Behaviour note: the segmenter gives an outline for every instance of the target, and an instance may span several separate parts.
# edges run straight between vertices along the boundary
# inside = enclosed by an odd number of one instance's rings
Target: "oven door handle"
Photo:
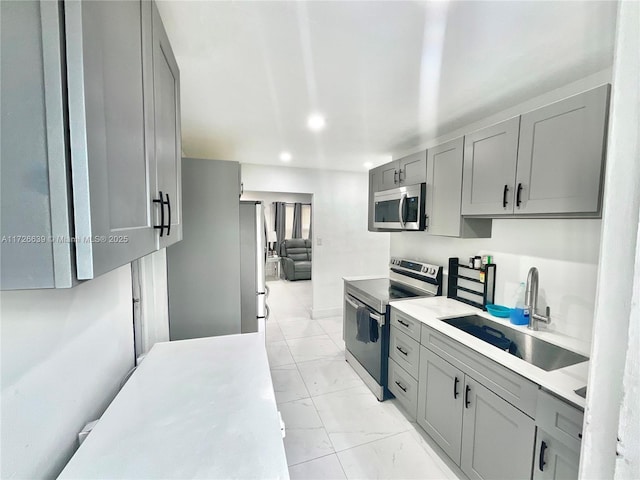
[[[372,313],[373,312],[369,311],[369,316],[375,320],[376,320],[380,327],[381,327],[385,324],[385,320],[384,316]],[[365,307],[365,305],[356,303],[348,297],[345,297],[345,300],[348,304],[357,309],[360,307]]]

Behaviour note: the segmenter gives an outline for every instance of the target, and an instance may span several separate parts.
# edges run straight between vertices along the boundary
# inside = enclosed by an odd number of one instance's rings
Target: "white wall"
[[[342,314],[342,276],[361,275],[387,275],[389,255],[389,234],[367,232],[368,204],[368,176],[366,172],[360,173],[242,164],[242,180],[246,191],[288,192],[313,194],[312,216],[314,244],[313,249],[313,317]]]
[[[492,239],[461,239],[431,236],[423,232],[404,232],[391,234],[391,256],[399,256],[432,262],[447,267],[449,257],[458,257],[462,260],[474,255],[491,254],[497,266],[495,303],[513,307],[514,295],[521,281],[525,281],[529,268],[534,265],[538,268],[540,277],[540,308],[550,305],[553,322],[548,328],[590,343],[595,297],[601,220],[590,219],[566,220],[555,219],[506,219],[493,221]]]
[[[600,240],[601,219],[503,219],[493,221],[493,231],[491,239],[456,239],[444,237],[433,237],[423,233],[404,232],[391,234],[391,256],[405,256],[440,263],[446,267],[449,256],[462,258],[483,253],[493,254],[497,265],[496,302],[510,306],[519,283],[526,280],[528,269],[536,265],[540,274],[540,307],[550,306],[553,322],[548,328],[581,340],[590,344],[593,321]],[[600,72],[499,112],[483,120],[430,141],[420,147],[428,148],[495,123],[611,81],[612,69],[607,69]],[[408,151],[393,156],[398,157],[412,152]]]
[[[1,404],[1,478],[51,478],[57,476],[76,449],[77,434],[87,422],[100,416],[117,392],[121,381],[134,362],[130,267],[127,265],[71,289],[1,292]]]

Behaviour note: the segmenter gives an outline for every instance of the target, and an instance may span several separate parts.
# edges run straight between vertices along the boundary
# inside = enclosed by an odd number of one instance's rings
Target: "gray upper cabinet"
[[[601,212],[602,183],[605,155],[607,120],[610,86],[605,85],[565,99],[465,136],[462,214],[490,216],[512,215],[551,216],[598,216]]]
[[[398,174],[399,184],[404,185],[411,185],[426,182],[426,167],[427,163],[426,158],[426,151],[423,150],[402,158],[398,160]]]
[[[2,2],[2,236],[2,290],[73,287],[80,280],[90,279],[127,263],[167,244],[158,240],[160,232],[155,221],[160,205],[154,202],[159,186],[171,199],[172,236],[181,239],[179,85],[179,73],[156,11],[156,23],[152,22],[153,5],[150,1]],[[166,221],[169,215],[169,206],[164,204]]]
[[[68,207],[72,200],[70,185],[70,169],[67,160],[66,112],[65,91],[62,57],[62,41],[61,6],[56,2],[21,1],[17,2],[0,2],[1,92],[0,112],[2,120],[0,163],[1,175],[1,202],[0,287],[4,290],[13,289],[71,287],[74,283],[75,270],[73,245],[68,239],[73,236],[72,213]]]
[[[465,406],[463,420],[462,450],[460,467],[470,479],[530,479],[532,474],[532,446],[535,440],[535,421],[467,375],[463,393]]]
[[[606,124],[610,86],[604,85],[597,88],[522,115],[521,120],[516,182],[516,199],[514,213],[533,214],[583,213],[596,214],[600,211],[601,195],[601,185],[605,152]]]
[[[165,224],[171,226],[157,235],[157,248],[163,248],[182,239],[181,155],[180,100],[180,73],[155,2],[152,6],[153,65],[154,135],[156,187],[152,194],[151,201],[162,198],[163,202],[155,202],[156,225],[162,225],[163,208],[166,216]]]
[[[516,171],[516,166],[520,117],[515,117],[504,122],[488,127],[465,136],[462,205],[462,215],[493,215],[513,212],[513,187]]]
[[[379,174],[376,192],[390,189],[395,187],[399,185],[399,168],[398,163],[394,161],[379,167],[378,166]]]
[[[149,185],[147,181],[152,155],[150,148],[153,138],[151,97],[144,95],[144,90],[151,91],[142,81],[151,82],[151,70],[143,71],[144,49],[150,48],[147,35],[143,35],[143,23],[150,25],[151,4],[147,2],[83,2],[67,1],[65,7],[69,115],[76,243],[77,279],[90,279],[154,251],[156,243],[151,214]]]
[[[461,216],[462,188],[463,154],[464,139],[462,137],[429,149],[427,152],[426,189],[427,232],[434,235],[458,237],[490,237],[492,224],[490,219],[465,218]]]

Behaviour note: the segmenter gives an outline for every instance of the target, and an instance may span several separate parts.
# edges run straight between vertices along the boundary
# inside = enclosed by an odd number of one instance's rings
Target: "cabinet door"
[[[520,117],[516,117],[465,136],[464,143],[464,155],[462,209],[462,215],[480,215],[513,214],[513,203],[517,156]]]
[[[428,223],[425,231],[435,235],[459,236],[461,228],[461,200],[463,157],[463,137],[432,148],[427,151],[427,185],[426,190]]]
[[[165,218],[166,225],[170,223],[170,230],[164,230],[162,236],[157,235],[158,243],[158,248],[163,248],[182,239],[182,229],[181,218],[182,214],[181,193],[181,141],[180,118],[180,83],[179,70],[157,8],[154,2],[152,8],[153,64],[154,120],[155,142],[156,190],[150,193],[158,198],[161,191],[165,200],[168,200],[168,205],[162,205],[156,202],[156,225],[160,225],[160,208],[165,208],[165,215],[171,214],[170,218]]]
[[[398,160],[398,173],[399,183],[409,185],[417,184],[426,182],[426,174],[427,168],[426,151],[421,151],[402,158]]]
[[[151,25],[150,8],[143,8],[143,2],[117,1],[96,1],[88,2],[66,1],[65,14],[68,91],[74,214],[75,220],[77,272],[79,279],[90,279],[147,254],[155,249],[155,233],[152,225],[148,176],[152,141],[152,99],[143,94],[143,77],[152,73],[143,71],[143,23]]]
[[[426,348],[420,347],[420,360],[418,394],[418,404],[417,421],[455,463],[460,464],[461,443],[464,376],[462,372]]]
[[[577,480],[579,468],[579,453],[566,446],[543,430],[538,428],[535,452],[534,455],[533,480]]]
[[[602,176],[605,151],[609,85],[605,85],[522,115],[516,182],[516,200],[515,213],[539,214],[558,213],[586,213],[597,214],[600,210]]]
[[[465,399],[463,422],[461,469],[472,479],[526,479],[531,478],[532,461],[535,438],[535,425],[532,419],[492,392],[468,376],[465,379],[465,388],[462,395]]]
[[[368,231],[377,231],[380,230],[374,227],[374,193],[382,189],[381,184],[382,173],[385,166],[380,166],[369,171],[368,209]]]
[[[380,171],[379,176],[378,191],[388,190],[395,187],[399,185],[399,168],[398,163],[395,161],[379,167]]]
[[[2,236],[0,247],[0,286],[2,290],[38,288],[72,287],[75,279],[74,252],[69,239],[72,235],[71,192],[69,186],[68,146],[66,130],[63,63],[62,10],[57,2],[22,1],[18,2],[0,2],[1,38],[1,106],[2,123],[0,163],[1,199],[0,229]]]

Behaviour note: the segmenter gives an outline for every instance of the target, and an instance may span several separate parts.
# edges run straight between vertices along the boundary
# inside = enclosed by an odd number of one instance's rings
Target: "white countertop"
[[[442,319],[473,314],[482,316],[502,325],[515,329],[586,356],[590,354],[589,345],[579,340],[553,332],[529,330],[526,325],[520,326],[510,324],[509,319],[497,318],[479,309],[445,297],[433,297],[429,298],[409,299],[390,302],[391,306],[497,362],[548,390],[580,407],[585,408],[585,399],[575,394],[574,390],[585,386],[587,382],[589,361],[548,372],[493,346],[442,321]]]
[[[289,478],[286,460],[263,334],[255,333],[170,342],[156,344],[104,413],[97,425],[62,472],[59,478],[206,478],[210,479],[225,478]]]
[[[344,282],[345,281],[350,281],[369,280],[385,278],[388,278],[388,275],[363,275],[361,276],[353,276],[343,277]]]

